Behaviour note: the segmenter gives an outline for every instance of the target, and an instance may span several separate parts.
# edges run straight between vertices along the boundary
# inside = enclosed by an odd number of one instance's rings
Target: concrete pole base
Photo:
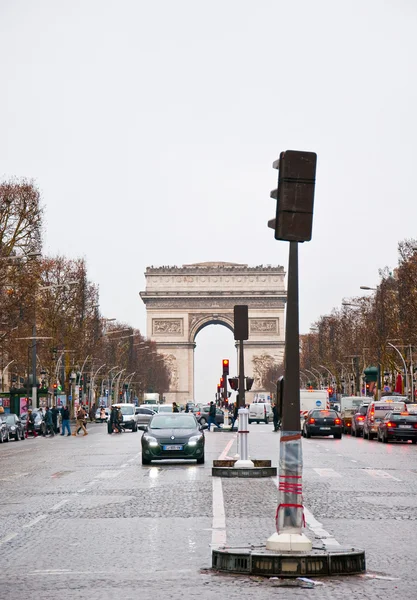
[[[283,533],[279,534],[276,532],[266,541],[266,549],[276,551],[293,551],[297,552],[310,551],[312,550],[312,543],[308,537],[303,534],[293,534]]]
[[[236,461],[234,465],[234,468],[254,468],[254,463],[250,460],[246,460],[240,459]]]

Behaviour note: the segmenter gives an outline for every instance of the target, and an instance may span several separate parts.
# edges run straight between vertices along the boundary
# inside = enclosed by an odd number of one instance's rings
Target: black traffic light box
[[[233,377],[235,378],[229,378],[229,383],[232,390],[237,391],[239,386],[239,381],[238,377]]]
[[[248,340],[249,336],[248,327],[248,305],[234,305],[234,340]]]
[[[224,359],[222,360],[223,376],[230,374],[229,373],[229,359]]]
[[[275,239],[287,241],[302,242],[311,240],[312,232],[313,211],[317,155],[312,152],[296,151],[288,150],[280,153],[280,159],[272,164],[279,171],[278,180],[278,189],[271,191],[271,197],[277,199],[276,218],[267,224],[275,230]]]

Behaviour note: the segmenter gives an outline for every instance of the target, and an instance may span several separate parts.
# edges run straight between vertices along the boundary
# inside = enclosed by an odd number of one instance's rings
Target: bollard
[[[240,452],[240,457],[234,465],[234,468],[253,468],[254,464],[248,457],[248,432],[249,410],[246,408],[240,408],[238,412],[239,416],[238,435],[238,441]]]

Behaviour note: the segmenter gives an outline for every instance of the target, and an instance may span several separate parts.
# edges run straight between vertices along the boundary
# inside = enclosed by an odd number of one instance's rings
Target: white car
[[[268,403],[253,403],[249,405],[249,425],[253,422],[259,423],[262,422],[267,423],[273,420],[273,413],[271,405]]]
[[[138,426],[139,416],[136,412],[136,405],[129,403],[120,403],[113,405],[120,409],[123,417],[123,421],[120,425],[125,429],[131,429],[132,432],[136,432],[138,430]]]

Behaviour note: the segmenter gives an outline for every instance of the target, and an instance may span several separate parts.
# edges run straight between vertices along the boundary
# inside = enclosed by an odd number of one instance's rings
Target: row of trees
[[[410,383],[413,366],[416,362],[417,338],[417,239],[402,240],[398,246],[398,266],[392,271],[387,268],[380,270],[380,283],[376,288],[369,291],[366,296],[355,297],[345,301],[340,308],[336,308],[328,315],[321,316],[313,326],[310,333],[301,336],[301,357],[300,362],[304,383],[317,384],[321,379],[328,384],[336,384],[340,391],[351,393],[362,385],[363,370],[371,365],[380,366],[380,383],[392,386],[397,373],[404,373],[403,359],[406,365]]]
[[[163,392],[169,388],[169,373],[163,359],[157,354],[155,344],[146,340],[139,331],[125,323],[106,319],[100,314],[98,286],[89,280],[86,264],[83,259],[69,259],[63,256],[46,257],[42,255],[42,234],[43,212],[38,191],[31,181],[11,181],[0,184],[0,340],[2,388],[31,386],[32,363],[31,359],[33,344],[36,343],[38,378],[41,374],[48,387],[57,381],[68,390],[70,373],[79,371],[83,363],[86,380],[102,366],[95,382],[99,386],[114,366],[123,371],[121,382],[129,374],[131,386],[138,395],[146,391]]]

